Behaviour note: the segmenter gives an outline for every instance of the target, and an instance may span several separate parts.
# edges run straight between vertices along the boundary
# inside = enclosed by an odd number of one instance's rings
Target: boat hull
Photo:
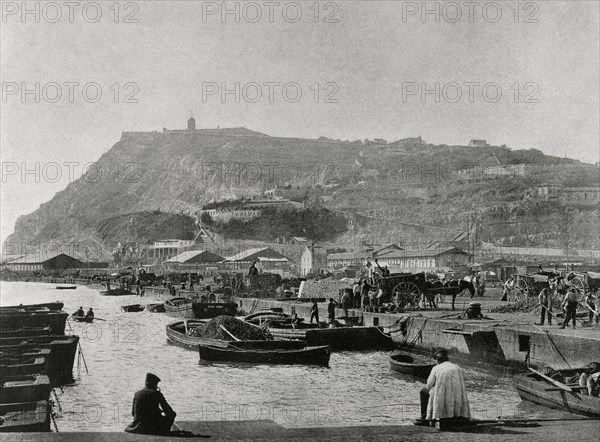
[[[99,295],[106,296],[129,296],[134,294],[132,291],[124,289],[119,288],[117,289],[113,289],[105,291],[101,291]]]
[[[572,393],[552,387],[554,386],[533,374],[515,376],[516,388],[521,399],[551,408],[578,414],[594,417],[600,417],[600,398],[576,392]]]
[[[329,346],[307,347],[296,350],[263,350],[259,349],[255,350],[246,349],[224,348],[200,345],[199,348],[199,353],[201,361],[220,362],[230,362],[264,364],[274,364],[297,365],[295,364],[329,366],[330,350]]]
[[[171,316],[181,318],[193,319],[195,318],[192,307],[193,303],[190,299],[182,298],[174,298],[164,302],[165,313]]]
[[[38,336],[23,338],[4,338],[0,339],[0,352],[17,355],[24,353],[29,353],[38,352],[45,349],[50,350],[47,360],[46,370],[52,385],[59,385],[73,382],[73,376],[72,371],[79,340],[79,336],[62,336]]]
[[[27,402],[48,401],[51,389],[51,384],[49,378],[45,375],[38,374],[29,376],[20,376],[2,379],[2,385],[0,388],[0,404],[8,404],[22,402]]]
[[[33,402],[24,402],[5,404],[0,404],[0,419],[3,423],[0,426],[0,432],[4,433],[8,432],[12,433],[33,432],[50,432],[50,416],[51,408],[47,400]]]
[[[0,330],[15,330],[29,328],[39,328],[50,327],[51,334],[59,335],[63,335],[67,319],[69,314],[65,312],[49,311],[18,312],[12,311],[2,311],[0,314]]]
[[[308,346],[321,346],[326,345],[330,346],[332,350],[360,350],[383,349],[392,349],[394,345],[391,337],[383,333],[382,328],[366,326],[359,326],[355,327],[319,328],[296,329],[274,328],[269,328],[269,331],[275,339],[294,339],[305,340]]]
[[[168,342],[175,345],[188,349],[196,351],[199,345],[206,345],[227,347],[230,341],[224,341],[211,339],[207,339],[186,335],[185,330],[184,321],[175,321],[170,323],[166,327],[166,331]],[[200,321],[194,320],[187,320],[187,328],[194,328],[202,324]]]
[[[9,377],[39,374],[46,373],[47,359],[43,356],[37,356],[15,355],[15,357],[7,356],[0,357],[0,372],[2,377]]]
[[[0,311],[11,310],[18,310],[33,311],[43,309],[47,309],[51,311],[60,311],[64,308],[64,303],[60,302],[53,302],[49,303],[33,304],[14,306],[4,306],[0,307]]]
[[[395,351],[389,356],[390,369],[397,372],[423,378],[427,378],[436,364],[432,361],[428,361],[423,358],[399,351]]]
[[[192,305],[192,311],[195,318],[200,319],[208,319],[213,318],[224,315],[229,316],[234,316],[237,312],[237,304],[233,303],[207,303],[193,302]]]

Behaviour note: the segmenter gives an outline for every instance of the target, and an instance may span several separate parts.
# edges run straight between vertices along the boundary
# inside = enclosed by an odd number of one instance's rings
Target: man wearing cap
[[[176,416],[176,414],[165,399],[158,386],[160,379],[155,375],[151,373],[146,373],[145,386],[142,390],[137,391],[134,396],[132,409],[133,421],[124,431],[131,433],[159,435],[168,435]]]
[[[567,293],[564,298],[562,306],[565,312],[563,324],[560,328],[564,329],[572,319],[572,325],[574,329],[576,326],[576,312],[578,304],[578,294],[575,288],[571,288]]]
[[[420,394],[421,404],[421,419],[414,423],[418,425],[429,425],[430,422],[438,420],[442,421],[446,419],[470,419],[470,409],[466,391],[466,387],[462,368],[448,361],[448,354],[446,350],[440,349],[433,354],[438,364],[432,370],[428,378],[426,387],[422,389]]]

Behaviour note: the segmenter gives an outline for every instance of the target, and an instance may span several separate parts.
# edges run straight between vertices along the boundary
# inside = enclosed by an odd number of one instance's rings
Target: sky
[[[594,163],[600,160],[599,53],[599,1],[527,2],[419,2],[354,1],[328,2],[202,2],[170,1],[124,2],[82,2],[72,9],[63,2],[28,2],[24,12],[22,2],[2,2],[0,57],[2,96],[0,115],[0,153],[2,162],[0,238],[12,233],[17,216],[32,212],[71,182],[121,138],[121,132],[184,128],[188,117],[194,115],[198,128],[242,126],[274,136],[348,139],[383,138],[389,141],[418,135],[435,144],[467,144],[472,137],[512,148],[538,148],[545,153]]]

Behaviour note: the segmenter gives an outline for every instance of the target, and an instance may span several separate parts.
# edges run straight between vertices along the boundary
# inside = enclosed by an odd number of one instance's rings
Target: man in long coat
[[[167,435],[169,434],[176,415],[173,409],[169,405],[158,387],[160,380],[157,376],[151,373],[147,373],[144,388],[135,393],[132,408],[133,422],[124,431],[131,433],[157,435]]]
[[[463,370],[457,365],[449,362],[447,350],[442,349],[433,354],[438,364],[432,370],[428,378],[426,387],[421,390],[421,420],[415,423],[422,425],[429,425],[429,422],[446,419],[454,419],[459,418],[470,419],[470,410],[463,373]]]

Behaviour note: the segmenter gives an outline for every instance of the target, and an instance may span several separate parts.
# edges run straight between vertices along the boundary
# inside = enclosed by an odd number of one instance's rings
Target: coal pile
[[[241,340],[272,340],[273,338],[268,331],[249,324],[230,316],[218,316],[210,321],[201,328],[196,329],[196,336],[207,339],[217,339],[231,341],[233,338],[224,331],[221,326],[225,327],[232,335]]]
[[[524,300],[509,304],[496,307],[489,310],[490,313],[507,313],[518,312],[527,313],[531,312],[535,310],[540,306],[539,301],[537,297],[531,297]],[[552,303],[554,311],[561,311],[560,301],[554,299]]]

